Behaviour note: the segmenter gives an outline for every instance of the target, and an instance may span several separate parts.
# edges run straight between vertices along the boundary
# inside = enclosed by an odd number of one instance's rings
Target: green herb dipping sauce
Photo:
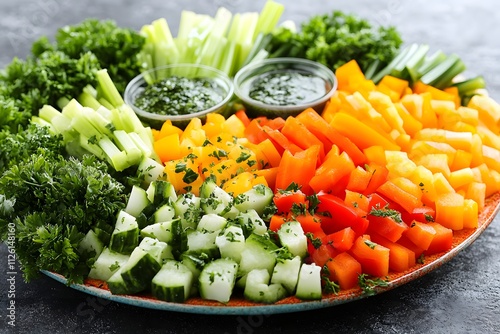
[[[304,73],[297,71],[276,71],[261,75],[254,80],[251,85],[249,91],[249,97],[257,101],[270,105],[284,106],[289,105],[296,105],[306,103],[321,98],[327,91],[325,81],[319,77],[308,73]]]
[[[147,86],[135,99],[135,105],[145,111],[161,115],[186,115],[202,111],[210,108],[216,105],[224,99],[224,93],[220,86],[213,80],[205,78],[189,78],[172,76]]]

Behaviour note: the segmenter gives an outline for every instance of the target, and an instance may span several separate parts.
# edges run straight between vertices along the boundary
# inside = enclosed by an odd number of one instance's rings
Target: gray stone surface
[[[300,313],[268,316],[209,316],[157,311],[97,300],[45,277],[28,284],[23,283],[20,275],[16,275],[16,327],[14,332],[5,322],[8,284],[6,274],[7,249],[0,245],[0,332],[39,333],[158,333],[414,333],[498,333],[500,329],[500,279],[500,222],[498,217],[477,241],[448,263],[422,278],[396,289],[377,296],[331,308]],[[391,0],[380,1],[358,0],[350,1],[288,0],[283,18],[301,22],[311,15],[338,9],[356,13],[376,23],[392,24],[398,27],[407,43],[415,42],[428,43],[432,49],[460,55],[468,66],[467,76],[484,74],[492,97],[500,101],[500,46],[498,42],[500,11],[493,0],[474,1],[466,0],[432,2],[420,0],[413,1]],[[186,9],[213,14],[218,6],[225,6],[232,11],[256,11],[263,7],[264,0],[216,0],[140,1],[120,0],[101,1],[25,0],[9,1],[1,0],[0,5],[0,65],[5,66],[14,56],[25,57],[32,42],[42,35],[53,36],[57,28],[67,24],[75,24],[88,17],[115,19],[120,25],[136,28],[159,17],[166,17],[175,34],[181,10]]]

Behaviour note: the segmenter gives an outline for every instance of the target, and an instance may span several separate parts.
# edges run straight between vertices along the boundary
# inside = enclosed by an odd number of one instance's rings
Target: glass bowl
[[[335,74],[325,66],[317,62],[300,58],[281,57],[262,60],[245,66],[238,71],[234,78],[234,93],[246,109],[248,114],[253,117],[261,116],[274,117],[284,117],[293,116],[310,107],[315,109],[316,111],[321,112],[326,103],[337,89],[337,80]],[[299,75],[303,78],[314,80],[316,84],[320,83],[317,89],[311,90],[308,82],[303,82],[304,87],[296,86],[290,90],[286,87],[280,86],[289,94],[294,94],[298,96],[292,96],[293,103],[287,103],[285,98],[279,101],[260,99],[256,99],[251,96],[256,96],[255,92],[259,92],[257,86],[263,80],[268,80],[272,86],[271,80],[278,78],[284,82],[288,82],[282,80],[284,74],[289,81],[289,73],[293,76]],[[278,88],[270,93],[271,95],[276,93],[284,95]],[[310,90],[309,96],[304,96],[303,92]],[[269,77],[272,79],[265,79]]]
[[[143,72],[130,81],[126,87],[124,95],[125,103],[129,105],[143,122],[155,129],[160,129],[164,122],[169,120],[176,126],[183,128],[195,117],[204,120],[205,116],[210,113],[224,113],[229,102],[233,96],[234,90],[234,86],[232,80],[223,72],[215,68],[199,64],[188,64],[180,63],[157,67]],[[200,110],[186,114],[169,114],[169,110],[162,110],[162,114],[158,113],[150,112],[141,108],[136,104],[136,100],[144,91],[148,86],[173,76],[184,78],[193,79],[198,78],[211,80],[221,97],[219,102],[203,110]]]

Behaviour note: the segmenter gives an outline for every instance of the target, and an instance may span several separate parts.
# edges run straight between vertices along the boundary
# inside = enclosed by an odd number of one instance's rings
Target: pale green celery
[[[145,127],[137,115],[130,106],[129,106],[125,104],[117,108],[120,110],[124,117],[125,117],[129,120],[132,130],[127,132],[135,132],[139,133],[146,132],[150,132],[151,134],[151,129]]]
[[[121,150],[126,152],[128,164],[133,165],[138,164],[141,160],[142,156],[142,152],[135,143],[124,130],[117,130],[113,132],[113,134],[117,145]]]
[[[422,44],[409,60],[407,62],[405,68],[410,78],[413,83],[418,81],[422,75],[418,70],[425,61],[427,54],[429,50],[429,45]]]
[[[426,84],[428,84],[440,89],[448,87],[451,83],[453,78],[465,70],[465,64],[461,60],[456,54],[452,54],[446,58],[443,62],[436,66],[421,77],[421,81]]]
[[[231,73],[233,69],[233,64],[236,58],[237,59],[238,59],[239,49],[240,51],[240,46],[237,42],[228,40],[228,44],[226,48],[220,63],[218,67],[220,70],[229,75],[231,75]]]
[[[221,37],[225,36],[230,26],[233,15],[230,11],[223,7],[219,7],[214,18],[214,24],[212,29],[210,33],[211,36],[216,36]]]
[[[39,111],[39,117],[40,117],[45,120],[45,121],[50,122],[52,121],[54,117],[61,115],[61,114],[58,110],[53,107],[49,105],[44,105]]]
[[[62,110],[70,101],[70,99],[66,97],[61,97],[61,99],[60,97],[56,103],[57,106]]]
[[[425,74],[444,61],[447,57],[445,53],[440,50],[429,56],[428,56],[418,70],[421,75],[421,76]]]
[[[373,76],[372,81],[377,84],[384,76],[389,75],[395,66],[409,53],[410,49],[409,45],[408,47],[406,47],[396,55],[394,59],[385,67]]]
[[[97,92],[96,88],[91,85],[86,85],[88,86],[84,87],[83,92],[87,93],[94,97],[95,98],[97,98]]]
[[[154,151],[152,149],[149,143],[145,143],[139,135],[139,134],[135,132],[131,132],[127,134],[134,143],[141,151],[143,156],[147,157],[151,157]]]
[[[65,140],[72,137],[74,136],[70,133],[73,132],[71,128],[71,119],[62,114],[60,114],[52,119],[51,122],[53,126],[57,132],[63,134]]]
[[[93,96],[87,92],[83,91],[79,96],[77,100],[83,105],[83,106],[93,108],[91,109],[97,110],[101,105],[101,103]]]
[[[160,41],[169,44],[174,44],[174,40],[167,22],[163,17],[152,22],[152,26],[154,31],[154,34],[156,38],[156,42]]]
[[[239,33],[239,28],[241,24],[241,19],[242,14],[240,13],[236,13],[233,17],[233,19],[228,32],[227,36],[228,40],[233,41],[235,41],[236,40]]]
[[[128,124],[125,124],[121,116],[121,112],[117,109],[111,109],[111,116],[110,121],[115,125],[115,129],[118,130],[123,130],[130,131]]]
[[[105,152],[106,158],[116,171],[122,171],[130,166],[127,159],[127,155],[126,151],[121,151],[112,141],[109,137],[102,137],[98,142],[99,147]]]
[[[97,157],[102,160],[106,159],[106,156],[103,150],[98,146],[97,142],[93,143],[89,138],[81,134],[79,136],[79,145],[86,150]]]
[[[93,138],[95,137],[97,141],[98,140],[104,136],[100,133],[85,116],[81,113],[71,118],[71,127],[79,133],[89,138]]]
[[[73,99],[68,102],[64,108],[63,108],[61,113],[70,119],[74,118],[76,115],[81,113],[82,105],[75,99]]]
[[[101,96],[98,100],[101,105],[106,108],[111,110],[111,109],[115,108],[114,107],[109,101],[102,97]]]
[[[181,14],[181,18],[179,26],[178,37],[182,38],[191,39],[195,38],[201,40],[205,39],[212,28],[214,24],[214,19],[208,15],[204,14],[199,14],[189,11],[184,10]]]
[[[108,135],[106,136],[111,136],[115,127],[114,124],[107,119],[103,117],[100,113],[98,113],[94,110],[93,109],[84,107],[84,111],[83,114],[95,128],[103,134]]]
[[[260,12],[259,19],[257,23],[257,27],[254,32],[253,39],[255,40],[260,33],[266,34],[272,32],[278,23],[285,8],[284,5],[271,0],[268,0]]]
[[[116,88],[106,69],[102,69],[97,72],[97,78],[99,85],[100,91],[105,99],[114,107],[118,107],[124,104],[123,98],[122,97]]]
[[[418,50],[419,46],[417,43],[412,43],[408,48],[408,50],[402,58],[394,65],[392,70],[391,70],[390,74],[399,78],[401,78],[406,67],[407,62],[410,60],[417,50]]]
[[[50,132],[55,133],[56,133],[56,131],[52,124],[48,121],[38,116],[32,116],[31,121],[34,124],[36,124],[43,127],[48,127]]]

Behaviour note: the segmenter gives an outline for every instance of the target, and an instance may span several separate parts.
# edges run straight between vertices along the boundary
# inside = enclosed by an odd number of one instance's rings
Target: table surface
[[[98,299],[75,290],[44,276],[27,284],[23,282],[21,274],[15,275],[16,331],[6,325],[8,280],[7,273],[7,248],[0,244],[0,332],[39,333],[128,333],[140,331],[144,333],[288,333],[293,332],[324,333],[492,333],[500,330],[500,256],[500,220],[498,215],[491,225],[474,243],[445,265],[423,277],[396,289],[358,301],[323,309],[291,314],[251,316],[221,316],[188,314],[145,309]],[[498,42],[500,11],[493,0],[473,1],[468,0],[432,2],[420,0],[412,1],[393,0],[375,1],[364,0],[344,1],[295,0],[285,2],[285,11],[282,18],[302,22],[314,14],[326,13],[338,9],[358,14],[375,24],[394,25],[399,29],[405,42],[427,43],[435,50],[458,54],[468,65],[466,76],[484,75],[492,98],[500,100],[500,47]],[[57,28],[67,24],[75,24],[89,17],[114,19],[119,25],[137,29],[159,17],[165,17],[175,35],[181,11],[185,9],[213,15],[219,6],[224,6],[233,12],[260,11],[265,0],[216,0],[138,1],[120,0],[67,2],[62,0],[18,0],[0,2],[1,19],[0,24],[0,65],[5,66],[15,56],[23,58],[28,54],[31,43],[42,35],[53,36]]]

